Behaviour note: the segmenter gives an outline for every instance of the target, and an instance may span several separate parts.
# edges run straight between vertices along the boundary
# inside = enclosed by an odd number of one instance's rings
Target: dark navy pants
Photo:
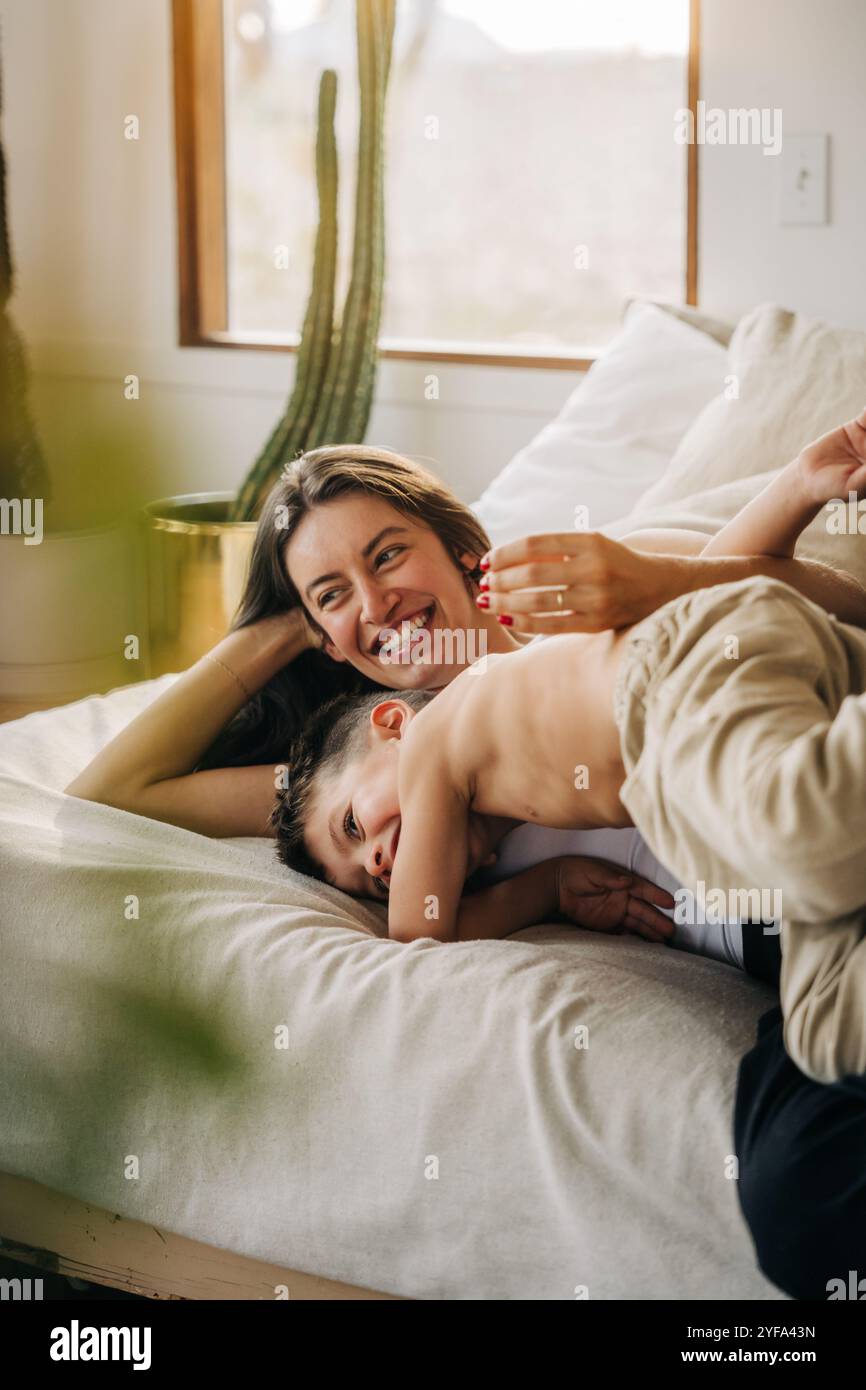
[[[793,1298],[827,1300],[830,1281],[839,1280],[847,1287],[866,1280],[866,1075],[849,1076],[834,1084],[820,1084],[805,1076],[793,1063],[782,1045],[782,1009],[777,1006],[760,1017],[755,1046],[740,1060],[734,1116],[735,1151],[739,1161],[738,1196],[755,1244],[758,1265],[770,1280]],[[780,959],[777,936],[765,935],[759,925],[743,927],[745,968],[777,987]]]

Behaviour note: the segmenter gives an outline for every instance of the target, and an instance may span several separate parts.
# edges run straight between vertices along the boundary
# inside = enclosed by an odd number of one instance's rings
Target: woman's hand
[[[491,550],[480,564],[485,573],[476,602],[516,631],[532,633],[593,632],[626,626],[643,619],[680,591],[671,584],[670,556],[640,552],[596,532],[534,534]]]
[[[592,930],[611,933],[631,931],[652,942],[664,942],[673,935],[674,923],[658,909],[675,907],[675,901],[671,895],[650,881],[605,860],[580,856],[564,856],[556,861],[559,911],[577,925]]]
[[[257,620],[241,630],[257,634],[265,645],[273,647],[285,646],[287,662],[292,660],[309,647],[317,647],[321,645],[318,637],[309,623],[304,608],[299,605],[290,609]]]
[[[796,461],[799,482],[808,503],[820,505],[837,498],[847,499],[849,491],[861,496],[866,492],[866,408],[857,417],[825,434],[802,450]]]

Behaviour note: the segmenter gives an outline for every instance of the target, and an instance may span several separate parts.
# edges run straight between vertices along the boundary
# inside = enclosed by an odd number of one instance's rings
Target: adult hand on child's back
[[[673,596],[668,586],[669,557],[640,552],[596,532],[537,533],[492,549],[481,563],[485,571],[478,600],[479,606],[500,618],[504,615],[511,630],[534,633],[593,632],[622,627],[641,620]]]
[[[577,925],[592,930],[612,933],[628,931],[636,933],[651,941],[662,942],[670,938],[674,929],[672,921],[658,909],[675,907],[674,899],[669,893],[633,872],[601,859],[581,856],[564,856],[556,862],[559,911]]]

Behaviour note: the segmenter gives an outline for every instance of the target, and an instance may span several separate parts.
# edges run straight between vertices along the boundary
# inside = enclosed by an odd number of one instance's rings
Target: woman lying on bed
[[[779,577],[848,623],[866,626],[866,593],[854,578],[816,563],[784,557],[716,555],[705,535],[682,531],[638,531],[619,543],[592,532],[531,536],[495,551],[486,576],[478,566],[490,543],[477,518],[434,477],[396,453],[366,446],[331,446],[303,454],[272,491],[259,522],[247,588],[231,632],[123,730],[66,789],[69,793],[214,836],[267,835],[281,763],[304,718],[326,698],[345,690],[441,688],[480,654],[515,651],[535,634],[617,628],[639,621],[671,598],[692,590],[759,574]],[[623,925],[657,941],[671,935],[670,924],[657,909],[670,903],[646,882],[676,887],[634,831],[560,832],[531,827],[503,841],[497,873],[518,873],[541,860],[563,855],[601,855],[632,870],[624,877],[603,861],[575,863],[575,882],[584,884],[585,925]],[[680,943],[741,965],[736,939],[722,932]],[[382,856],[370,844],[370,896],[381,886]],[[479,827],[472,864],[485,862],[484,827]],[[502,914],[498,933],[510,930]]]

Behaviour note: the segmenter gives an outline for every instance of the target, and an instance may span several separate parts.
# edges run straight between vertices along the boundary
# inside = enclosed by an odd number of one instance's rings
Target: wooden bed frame
[[[288,1288],[289,1298],[305,1301],[346,1300],[401,1300],[396,1296],[272,1265],[117,1215],[23,1178],[0,1173],[0,1253],[10,1259],[48,1271],[155,1299],[180,1300],[276,1300],[275,1287],[282,1285]]]

